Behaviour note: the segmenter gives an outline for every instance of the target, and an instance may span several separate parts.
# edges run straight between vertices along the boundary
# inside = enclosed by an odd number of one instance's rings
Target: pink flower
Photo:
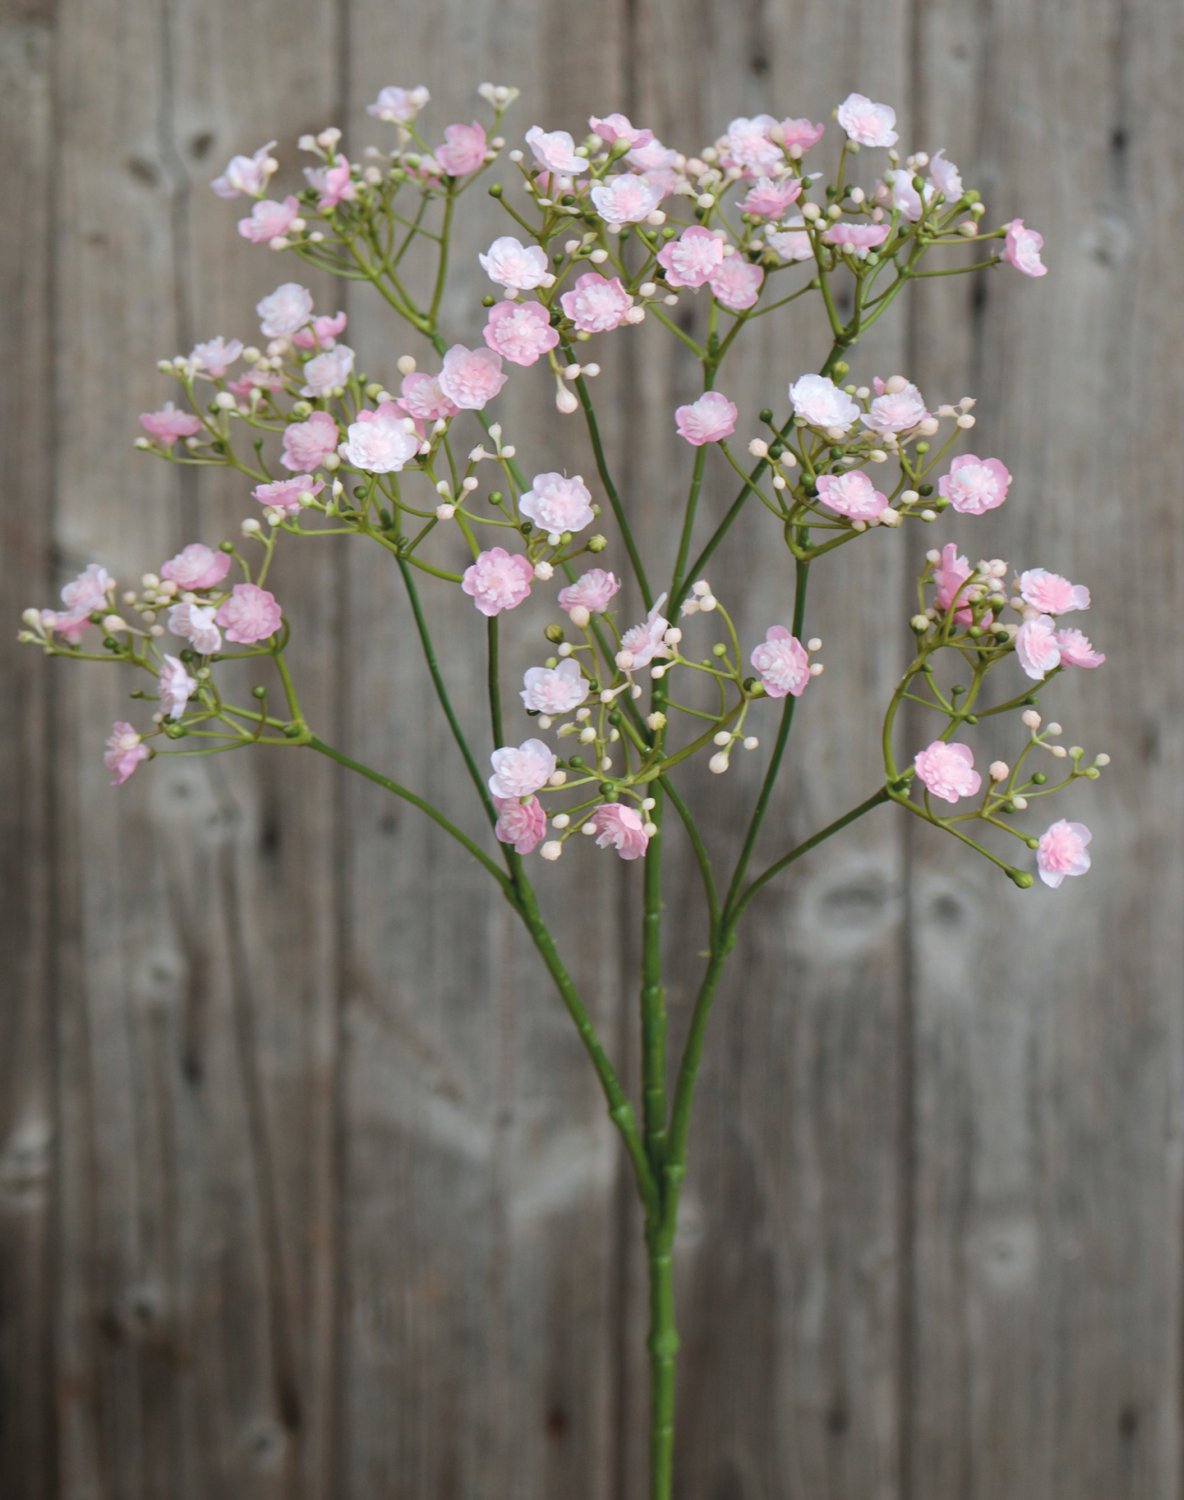
[[[478,254],[478,260],[492,281],[508,289],[523,291],[532,290],[551,281],[546,253],[540,246],[525,246],[513,236],[503,236],[494,240],[487,251]]]
[[[968,745],[958,742],[949,743],[937,739],[914,757],[914,765],[917,775],[933,796],[953,804],[964,797],[973,796],[981,789],[981,776],[973,769],[974,759],[972,750]]]
[[[523,855],[529,855],[546,836],[546,814],[537,797],[531,796],[525,803],[514,797],[493,799],[497,818],[494,829],[495,837],[501,842],[513,845],[516,853]]]
[[[507,378],[501,371],[501,356],[488,348],[471,350],[458,344],[451,347],[444,356],[442,370],[439,376],[439,385],[445,396],[460,409],[480,410],[503,388]]]
[[[208,655],[221,649],[222,637],[216,623],[216,610],[214,605],[205,606],[183,603],[169,608],[168,627],[175,634],[189,641],[199,654]]]
[[[228,554],[211,548],[203,544],[194,543],[186,546],[174,557],[162,565],[160,572],[161,579],[175,582],[179,589],[187,592],[213,588],[225,577],[230,568],[231,560]]]
[[[177,657],[165,654],[158,678],[161,703],[167,706],[167,716],[174,721],[182,716],[191,695],[197,690],[197,681],[188,672],[183,664]]]
[[[317,316],[312,319],[311,325],[292,335],[292,342],[295,347],[302,349],[330,350],[335,346],[337,336],[343,332],[347,323],[347,315],[343,310],[332,316],[326,315]]]
[[[769,114],[761,114],[753,118],[739,117],[730,123],[727,130],[726,143],[727,156],[737,165],[764,173],[784,160],[781,146],[770,140],[769,131],[777,122]]]
[[[479,554],[473,563],[463,574],[461,590],[472,598],[478,610],[488,617],[496,616],[503,611],[515,608],[528,597],[534,574],[533,566],[526,556],[508,554],[502,547],[494,547]]]
[[[1056,637],[1055,622],[1051,616],[1042,614],[1022,622],[1016,635],[1015,644],[1017,657],[1025,674],[1034,680],[1041,680],[1051,671],[1061,665],[1061,650]]]
[[[377,409],[360,411],[355,422],[349,425],[346,441],[342,446],[342,456],[352,465],[367,472],[378,473],[398,472],[417,455],[420,444],[416,434],[407,430],[407,419],[394,402],[383,402]]]
[[[595,208],[602,220],[611,225],[619,225],[641,222],[659,206],[663,196],[662,191],[644,175],[619,174],[593,184],[590,193]]]
[[[821,139],[825,128],[822,123],[812,124],[807,118],[793,118],[781,121],[781,127],[785,149],[791,152],[795,147],[804,152]]]
[[[1067,578],[1040,568],[1027,570],[1020,575],[1020,594],[1025,603],[1048,615],[1056,615],[1090,607],[1091,600],[1089,588],[1073,584]]]
[[[252,244],[267,244],[286,235],[299,215],[299,202],[293,195],[287,195],[282,202],[264,199],[255,203],[249,216],[238,221],[238,232]]]
[[[113,725],[103,758],[105,768],[114,773],[113,786],[121,785],[132,775],[139,763],[149,758],[151,752],[132,725],[118,720]]]
[[[620,803],[607,803],[596,809],[589,821],[596,830],[595,841],[599,848],[614,847],[622,859],[632,861],[645,855],[649,839],[642,816],[632,808]]]
[[[1055,638],[1061,657],[1062,664],[1084,668],[1096,668],[1105,662],[1105,655],[1094,650],[1090,641],[1080,630],[1073,628],[1062,628],[1056,632]]]
[[[827,376],[807,373],[789,386],[788,395],[796,416],[808,425],[830,431],[846,432],[860,416],[860,410],[856,403]]]
[[[945,152],[943,147],[931,156],[929,164],[929,177],[934,187],[949,204],[961,199],[964,189],[960,174],[956,166],[945,158]]]
[[[177,410],[170,400],[159,412],[141,413],[139,418],[141,426],[163,446],[169,446],[182,438],[193,436],[201,430],[201,420],[194,414]]]
[[[535,737],[525,741],[517,747],[502,747],[492,751],[491,760],[494,774],[488,779],[488,789],[495,798],[517,798],[530,796],[546,784],[556,769],[556,756],[546,744]]]
[[[803,187],[802,179],[791,175],[776,181],[764,176],[760,177],[748,193],[737,205],[741,212],[757,218],[780,219],[799,198]]]
[[[63,640],[72,645],[77,644],[91,624],[90,611],[83,609],[74,609],[67,611],[55,611],[47,609],[40,611],[40,624],[47,633],[59,635]]]
[[[239,379],[228,383],[227,390],[241,400],[247,400],[254,390],[276,392],[283,389],[284,383],[283,377],[277,371],[256,369],[249,370]]]
[[[896,120],[895,111],[888,105],[875,103],[862,94],[852,92],[839,106],[836,113],[839,124],[850,140],[867,147],[890,147],[896,143],[898,136],[894,128]]]
[[[590,116],[589,121],[589,128],[596,133],[606,145],[611,147],[619,141],[626,141],[631,148],[642,148],[652,143],[654,138],[651,130],[634,128],[627,117],[619,113],[612,113],[604,117]]]
[[[510,301],[502,301],[489,309],[488,320],[483,332],[486,344],[509,361],[524,367],[532,365],[559,342],[559,334],[550,324],[546,308],[536,302],[523,305]]]
[[[1026,229],[1022,219],[1015,219],[1005,226],[1007,231],[1004,244],[1003,259],[1022,273],[1031,277],[1040,277],[1047,274],[1047,267],[1042,264],[1040,254],[1043,244],[1043,238],[1038,232]]]
[[[1086,873],[1091,865],[1091,858],[1086,849],[1092,838],[1090,830],[1083,824],[1059,820],[1048,828],[1038,841],[1036,853],[1038,872],[1042,881],[1051,888],[1058,888],[1066,876],[1075,877]]]
[[[439,164],[448,175],[455,177],[463,176],[475,171],[484,164],[488,147],[485,130],[478,122],[474,121],[468,125],[458,123],[445,126],[445,144],[438,147],[432,153]]]
[[[519,510],[523,515],[550,534],[579,531],[590,525],[595,518],[591,505],[590,492],[579,475],[568,477],[553,471],[534,476],[531,489],[524,493],[519,502]]]
[[[211,340],[197,344],[191,352],[190,359],[198,371],[213,379],[220,378],[225,375],[227,368],[239,358],[243,351],[243,344],[238,340],[227,341],[220,336]]]
[[[558,599],[559,606],[571,615],[574,624],[586,623],[590,614],[603,612],[620,589],[620,582],[612,573],[601,569],[590,569],[572,583],[559,590]]]
[[[320,194],[316,207],[323,212],[334,209],[343,201],[350,201],[357,196],[358,185],[352,181],[352,165],[344,154],[338,153],[331,165],[313,168],[305,168],[305,176],[311,187]]]
[[[550,716],[565,714],[580,706],[588,696],[589,686],[578,663],[572,656],[561,660],[556,668],[536,667],[528,669],[524,675],[524,687],[520,695],[526,709]]]
[[[248,582],[234,585],[230,598],[223,603],[215,615],[215,621],[225,630],[226,639],[231,642],[250,645],[273,636],[282,624],[282,610],[270,592]]]
[[[655,602],[648,614],[646,621],[627,630],[621,638],[621,651],[618,655],[617,661],[624,671],[630,671],[647,666],[656,658],[666,657],[669,652],[664,640],[665,633],[669,628],[669,622],[661,612],[665,604],[667,596],[664,592]],[[628,659],[628,665],[621,661],[622,656]]]
[[[674,191],[686,179],[680,177],[679,169],[682,161],[677,152],[665,146],[655,138],[643,146],[639,145],[629,150],[625,159],[630,166],[645,175],[651,184],[663,197]]]
[[[284,283],[256,305],[256,311],[261,321],[261,331],[267,336],[273,338],[290,336],[309,323],[313,314],[313,295],[305,288],[295,283]]]
[[[810,679],[810,673],[807,652],[799,640],[784,626],[774,625],[767,629],[765,642],[754,648],[750,660],[760,675],[769,698],[799,697]]]
[[[980,459],[971,453],[954,458],[949,473],[939,480],[939,493],[948,500],[952,508],[961,514],[980,515],[1003,504],[1006,498],[1012,477],[1002,462],[994,458]]]
[[[868,413],[861,419],[866,427],[882,435],[903,433],[916,427],[929,416],[923,397],[915,385],[896,377],[886,386],[882,381],[876,380],[877,396],[872,400]]]
[[[618,278],[607,279],[595,272],[587,272],[578,277],[571,290],[561,294],[560,301],[564,312],[573,322],[577,330],[585,332],[611,331],[625,323],[634,300]]]
[[[850,251],[861,259],[870,250],[876,248],[886,241],[890,232],[889,225],[837,222],[826,229],[822,236],[823,242]]]
[[[114,581],[105,568],[96,563],[91,563],[78,575],[60,590],[60,597],[70,610],[96,611],[107,608],[109,592],[114,588]]]
[[[548,172],[564,176],[576,177],[587,173],[589,165],[587,158],[577,154],[572,136],[566,131],[547,132],[537,125],[526,131],[525,139],[539,166]]]
[[[304,473],[291,478],[257,485],[250,493],[263,506],[281,511],[290,516],[296,514],[301,507],[299,497],[302,493],[311,493],[315,498],[324,488],[324,481],[314,482],[310,474]]]
[[[673,287],[701,287],[723,263],[726,238],[722,231],[713,231],[697,225],[686,228],[678,238],[667,243],[657,256],[658,263],[664,268],[666,282]]]
[[[354,366],[355,355],[353,349],[344,344],[337,344],[333,348],[315,356],[304,365],[302,372],[306,382],[300,389],[303,396],[319,399],[327,398],[344,389]]]
[[[212,181],[211,187],[218,196],[227,199],[243,196],[260,197],[269,179],[278,168],[278,164],[270,154],[276,145],[276,141],[271,141],[250,156],[237,155],[232,157],[223,173]]]
[[[737,254],[725,259],[722,264],[710,277],[709,284],[712,294],[721,305],[733,311],[743,311],[755,305],[764,279],[764,270],[758,265],[752,264]]]
[[[782,261],[791,262],[800,262],[812,259],[814,253],[809,234],[801,227],[804,221],[799,217],[790,220],[786,230],[775,230],[771,227],[766,230],[766,239],[768,244]]]
[[[953,616],[954,621],[963,624],[973,623],[973,613],[968,600],[966,585],[974,574],[965,556],[958,555],[955,543],[948,543],[942,550],[940,563],[934,569],[935,594],[934,601],[935,608],[944,614],[957,599],[958,605]],[[988,623],[991,617],[987,615],[985,619]]]
[[[430,99],[429,91],[421,85],[408,90],[397,86],[385,86],[380,91],[375,101],[366,107],[368,114],[387,123],[409,123]]]
[[[931,194],[931,189],[925,187],[925,200],[913,184],[912,172],[902,169],[894,169],[885,172],[883,182],[878,188],[876,196],[877,201],[888,204],[907,222],[917,222],[922,218],[926,201]]]
[[[401,393],[398,406],[418,423],[425,423],[449,419],[457,414],[458,407],[445,396],[438,377],[422,372],[412,372],[404,377],[401,384]]]
[[[312,413],[306,421],[289,426],[284,430],[281,464],[290,471],[312,470],[323,464],[336,452],[340,437],[337,421],[327,412],[317,411]]]
[[[696,447],[721,441],[735,431],[738,410],[735,404],[718,391],[707,391],[693,403],[676,408],[675,421],[678,434],[691,445]]]
[[[876,489],[867,474],[861,470],[852,470],[841,475],[822,475],[817,479],[818,497],[832,510],[853,520],[873,520],[889,506],[886,495]]]

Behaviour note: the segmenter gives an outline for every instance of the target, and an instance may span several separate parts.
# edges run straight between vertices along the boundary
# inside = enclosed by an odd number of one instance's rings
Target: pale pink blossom
[[[657,255],[657,261],[664,269],[666,282],[674,288],[702,286],[723,263],[726,238],[722,231],[715,231],[696,225],[685,229],[678,238],[667,243]]]
[[[589,821],[595,829],[595,844],[601,848],[613,847],[622,859],[630,861],[643,857],[646,852],[650,836],[647,832],[643,817],[637,810],[620,803],[607,803],[596,809]]]
[[[669,622],[662,613],[667,597],[665,591],[654,603],[644,622],[627,630],[621,638],[621,650],[631,658],[629,666],[626,670],[632,671],[649,665],[655,658],[666,657],[669,652],[664,640],[666,631],[670,628]]]
[[[956,802],[962,798],[976,795],[981,787],[981,775],[973,769],[974,757],[971,748],[965,743],[936,740],[914,757],[914,766],[917,776],[933,796],[950,803]]]
[[[216,606],[183,603],[170,607],[167,626],[175,634],[187,640],[199,654],[208,655],[221,649],[222,637],[216,622]]]
[[[1091,641],[1077,628],[1063,628],[1056,631],[1056,641],[1060,654],[1062,664],[1084,668],[1096,668],[1106,661],[1105,655],[1094,650]]]
[[[177,410],[170,400],[161,410],[150,413],[141,413],[139,419],[141,426],[162,445],[168,446],[180,439],[195,435],[201,430],[201,420],[193,413]]]
[[[300,495],[306,492],[316,497],[324,488],[324,481],[313,481],[311,474],[303,473],[290,478],[257,485],[250,493],[263,506],[280,511],[289,516],[296,514],[300,508]]]
[[[757,645],[751,654],[751,663],[759,673],[767,695],[771,698],[799,697],[810,679],[810,669],[806,650],[799,640],[784,626],[774,625],[767,629],[765,642]]]
[[[538,302],[523,304],[511,301],[502,301],[490,308],[483,334],[487,346],[511,362],[524,367],[532,365],[559,342],[558,332],[550,325],[547,309]]]
[[[627,117],[620,113],[612,113],[604,117],[590,116],[589,127],[610,147],[621,141],[626,141],[631,148],[641,148],[650,144],[654,138],[652,130],[635,128]]]
[[[779,230],[769,227],[766,231],[766,241],[781,260],[792,263],[813,260],[814,252],[810,237],[804,228],[804,222],[799,216],[788,221],[785,229]]]
[[[577,532],[587,527],[595,518],[591,503],[591,494],[579,475],[569,477],[553,471],[534,475],[531,488],[522,495],[518,505],[521,514],[549,533]]]
[[[868,475],[863,470],[852,470],[840,475],[821,475],[817,480],[818,496],[828,508],[853,520],[871,520],[877,518],[888,506],[887,496],[876,489]]]
[[[948,203],[953,203],[961,198],[964,190],[962,180],[957,167],[946,159],[944,147],[931,156],[929,164],[929,177],[934,187]]]
[[[916,223],[922,218],[927,200],[933,192],[926,186],[924,198],[914,185],[912,172],[904,169],[893,169],[885,172],[882,185],[877,189],[876,200],[888,205],[907,222]]]
[[[619,278],[607,279],[595,272],[586,272],[577,279],[571,289],[561,295],[560,300],[563,311],[573,322],[577,330],[585,332],[610,331],[619,327],[627,321],[627,315],[633,304],[633,298],[625,289]]]
[[[243,343],[237,339],[228,341],[220,336],[198,344],[191,351],[189,358],[199,372],[213,379],[218,379],[225,375],[227,368],[239,358],[243,351]]]
[[[1043,246],[1043,237],[1036,231],[1027,229],[1021,219],[1015,219],[1005,226],[1007,231],[1004,244],[1003,259],[1022,273],[1031,277],[1041,277],[1047,274],[1047,267],[1041,262],[1040,253]]]
[[[261,331],[270,338],[286,337],[294,334],[310,322],[313,315],[313,299],[310,291],[297,283],[284,283],[255,306],[260,320]]]
[[[252,368],[237,380],[228,383],[227,390],[240,400],[248,399],[253,391],[277,392],[283,389],[284,383],[283,376],[277,371]]]
[[[227,574],[232,563],[229,554],[199,543],[194,543],[187,546],[160,567],[160,577],[164,580],[174,582],[180,590],[187,592],[214,588]]]
[[[781,129],[785,150],[790,151],[797,147],[803,152],[815,144],[822,138],[825,128],[823,123],[811,123],[808,118],[790,118],[781,122]]]
[[[493,799],[497,817],[494,828],[495,837],[501,842],[512,845],[519,855],[529,855],[544,838],[546,833],[546,815],[542,805],[537,797],[531,796],[525,803],[514,797]]]
[[[625,159],[627,163],[648,177],[653,185],[659,187],[663,194],[673,190],[681,157],[676,151],[663,145],[657,138],[651,138],[647,143],[636,145],[629,150]]]
[[[525,246],[514,236],[501,236],[493,241],[487,251],[478,254],[478,261],[492,281],[508,289],[521,291],[530,290],[549,283],[551,279],[546,252],[539,246]]]
[[[166,654],[158,674],[160,701],[167,709],[167,717],[174,720],[179,719],[185,710],[189,699],[197,688],[197,680],[189,674],[184,665],[177,657]]]
[[[898,136],[894,128],[896,121],[895,111],[888,105],[874,102],[862,94],[853,92],[839,106],[836,113],[838,122],[850,140],[867,147],[890,147],[896,143]]]
[[[1051,671],[1061,665],[1062,655],[1053,618],[1045,613],[1026,620],[1021,624],[1016,634],[1015,645],[1017,657],[1025,674],[1033,680],[1041,680]]]
[[[438,420],[446,420],[456,415],[459,409],[444,393],[438,376],[433,376],[424,372],[414,371],[403,377],[398,406],[419,424],[433,423]]]
[[[347,315],[343,310],[333,315],[321,315],[313,318],[311,324],[292,335],[292,342],[295,347],[302,349],[330,350],[335,346],[337,336],[343,332],[347,323]]]
[[[954,510],[960,514],[980,515],[1002,505],[1006,499],[1012,476],[1001,461],[994,458],[980,459],[971,453],[956,457],[952,462],[949,473],[941,477],[938,484],[939,494],[947,499]]]
[[[96,563],[91,563],[78,575],[61,589],[60,597],[70,610],[97,611],[106,607],[110,592],[114,587],[114,581],[104,567]]]
[[[1039,568],[1023,571],[1020,577],[1020,594],[1025,603],[1048,615],[1057,615],[1076,610],[1089,608],[1091,601],[1090,591],[1086,586],[1073,584],[1064,576]]]
[[[426,87],[418,86],[408,89],[396,86],[385,86],[380,91],[375,101],[366,107],[368,114],[384,122],[404,124],[415,118],[421,108],[429,102],[430,94]]]
[[[311,187],[319,194],[317,208],[324,213],[335,208],[343,201],[351,201],[357,196],[358,186],[352,179],[352,165],[344,154],[338,153],[331,165],[304,168],[304,174]]]
[[[344,388],[354,367],[355,357],[353,349],[345,344],[337,344],[331,349],[316,355],[305,364],[302,371],[305,383],[300,389],[302,396],[320,399],[330,397]]]
[[[618,174],[593,184],[590,193],[595,208],[602,220],[611,225],[620,225],[641,222],[660,205],[663,193],[646,175]]]
[[[333,416],[323,411],[315,411],[304,422],[291,425],[285,429],[280,463],[290,471],[303,471],[315,469],[323,464],[336,452],[340,439],[338,424]]]
[[[550,716],[555,716],[571,712],[586,700],[590,689],[578,663],[572,656],[561,660],[556,668],[532,667],[524,673],[524,686],[520,695],[527,710]]]
[[[769,114],[761,114],[755,117],[738,117],[729,124],[726,137],[726,153],[732,162],[751,171],[763,174],[784,160],[782,147],[771,140],[769,130],[778,123]]]
[[[737,254],[725,259],[718,269],[713,272],[708,283],[711,291],[717,302],[732,311],[744,311],[756,304],[764,278],[764,268],[749,262]]]
[[[858,258],[863,258],[869,250],[877,248],[887,240],[891,229],[887,224],[836,222],[826,229],[822,236],[823,242],[852,253]]]
[[[243,196],[260,197],[269,179],[278,168],[278,164],[270,154],[277,143],[273,140],[257,150],[252,156],[237,155],[232,157],[223,173],[212,181],[211,187],[218,196],[227,199]]]
[[[765,176],[760,177],[744,198],[739,201],[737,206],[741,212],[757,218],[780,219],[801,195],[803,183],[800,178],[790,175],[776,181]]]
[[[530,796],[546,784],[557,767],[556,756],[549,746],[537,738],[530,738],[516,747],[500,747],[491,753],[493,773],[487,782],[490,793],[496,798],[518,798]]]
[[[238,221],[238,233],[253,244],[266,244],[287,234],[300,212],[298,200],[293,195],[288,195],[281,201],[262,199],[253,205],[250,215]]]
[[[595,567],[581,575],[575,582],[564,587],[558,592],[558,603],[568,614],[580,609],[590,614],[603,612],[620,589],[620,581],[610,572]]]
[[[241,583],[234,586],[230,598],[223,602],[215,616],[216,623],[221,626],[229,642],[250,645],[271,637],[278,631],[282,622],[282,611],[274,596],[268,591],[252,583]]]
[[[734,433],[738,414],[737,406],[719,391],[707,391],[692,403],[676,408],[675,423],[678,434],[691,445],[696,447],[721,441]]]
[[[526,132],[525,139],[539,166],[548,172],[563,176],[577,177],[586,173],[589,166],[588,159],[576,153],[574,140],[568,132],[562,130],[549,132],[536,125]]]
[[[435,148],[432,154],[446,173],[454,177],[463,176],[475,171],[484,164],[488,148],[486,133],[476,120],[470,124],[456,123],[445,127],[445,144]]]
[[[528,596],[534,576],[533,566],[526,556],[512,555],[500,547],[494,547],[479,554],[471,566],[465,570],[462,580],[462,591],[473,599],[477,609],[488,618],[519,606]]]
[[[828,377],[816,374],[806,374],[789,386],[788,395],[796,416],[808,425],[822,429],[846,432],[861,415],[858,405]]]
[[[459,409],[480,410],[503,388],[507,378],[501,371],[501,357],[494,351],[487,348],[470,349],[458,343],[449,349],[443,359],[443,368],[438,378],[440,387],[446,397]]]
[[[42,629],[49,634],[56,634],[69,644],[76,645],[91,624],[90,610],[76,608],[65,611],[42,610],[39,617]]]
[[[151,751],[131,724],[118,720],[113,725],[103,758],[104,766],[115,775],[111,785],[116,786],[125,783],[141,762],[149,758]]]
[[[1090,869],[1091,861],[1087,848],[1092,836],[1089,828],[1080,823],[1058,820],[1049,827],[1039,839],[1036,852],[1038,872],[1042,881],[1051,888],[1058,888],[1066,876],[1074,877],[1082,875]]]
[[[957,599],[957,606],[952,617],[957,623],[968,624],[973,623],[973,613],[967,598],[966,586],[974,574],[966,557],[959,555],[955,543],[947,543],[942,550],[940,561],[934,568],[935,595],[934,600],[935,608],[944,614]],[[991,618],[988,613],[984,618],[988,624]]]
[[[387,401],[374,410],[361,410],[347,431],[347,438],[341,449],[342,456],[355,467],[371,473],[398,472],[418,454],[419,440],[415,433],[407,430],[407,419],[394,401]]]
[[[882,435],[899,434],[915,428],[929,416],[922,395],[914,384],[906,382],[891,390],[878,378],[874,386],[878,393],[870,404],[869,412],[861,418],[866,427]]]

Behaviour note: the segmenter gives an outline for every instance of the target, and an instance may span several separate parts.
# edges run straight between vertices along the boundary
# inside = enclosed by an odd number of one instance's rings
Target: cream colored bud
[[[562,844],[560,841],[553,840],[545,842],[541,847],[540,854],[543,859],[550,861],[555,861],[559,859],[562,853]]]

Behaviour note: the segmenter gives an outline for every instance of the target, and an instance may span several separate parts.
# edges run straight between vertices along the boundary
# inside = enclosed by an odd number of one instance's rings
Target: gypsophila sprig
[[[641,1201],[650,1274],[650,1500],[671,1497],[674,1394],[673,1247],[694,1090],[712,1001],[751,900],[802,855],[879,806],[892,803],[986,859],[1019,887],[1057,887],[1090,869],[1090,829],[1045,802],[1099,777],[1109,758],[1069,744],[1035,706],[1057,675],[1099,667],[1105,659],[1077,623],[1090,590],[1049,567],[972,558],[975,521],[1025,494],[1026,481],[977,434],[972,396],[923,390],[904,372],[851,372],[849,353],[911,283],[1003,265],[1031,279],[1045,276],[1041,236],[1016,217],[990,227],[986,207],[942,149],[904,154],[893,108],[856,92],[835,106],[832,126],[803,117],[741,116],[690,155],[612,111],[573,132],[549,120],[502,134],[516,88],[483,82],[470,117],[431,125],[426,87],[389,84],[366,108],[380,137],[352,156],[336,127],[300,138],[296,163],[272,143],[233,158],[211,186],[239,207],[238,234],[283,266],[252,327],[209,335],[161,363],[160,405],[140,416],[139,448],[166,463],[234,472],[244,516],[233,538],[200,536],[126,588],[97,560],[61,589],[61,607],[28,608],[19,637],[49,655],[127,668],[135,709],[112,727],[102,759],[119,785],[157,755],[206,755],[258,745],[315,750],[419,809],[477,860],[523,923],[594,1067]],[[326,743],[300,709],[277,557],[298,539],[357,537],[383,550],[407,599],[432,690],[474,796],[472,825],[463,828],[418,790]],[[796,712],[848,713],[828,696],[819,640],[805,629],[808,576],[824,555],[857,542],[924,553],[914,609],[899,612],[913,657],[879,719],[884,780],[841,816],[751,874]],[[643,1092],[635,1107],[540,914],[529,872],[534,860],[578,865],[614,854],[638,887]],[[637,501],[619,488],[595,409],[599,349],[648,335],[677,344],[698,395],[670,412],[670,459],[688,478],[667,554],[642,554],[633,526]],[[663,833],[673,809],[704,890],[704,972],[677,1067],[670,1069],[662,987]],[[808,297],[820,302],[831,340],[816,360],[769,371],[768,406],[746,412],[729,396],[732,353],[754,323]],[[744,520],[755,566],[780,558],[796,580],[792,606],[747,637],[709,571],[717,547]],[[486,657],[490,723],[481,744],[464,731],[419,590],[456,593],[452,649]],[[554,469],[518,450],[497,412],[504,388],[529,382],[572,442],[582,427],[593,462]],[[369,287],[390,311],[395,339],[387,368],[360,370],[345,311],[317,304],[305,282],[313,270]],[[485,289],[456,320],[443,320],[457,212],[479,204],[498,221],[477,258]],[[709,849],[681,773],[694,760],[709,768],[708,795],[735,799],[735,846]],[[533,650],[503,661],[500,617],[521,609],[538,621]],[[764,763],[759,792],[748,802],[725,774],[745,754]],[[979,738],[988,723],[1010,738],[1004,759]],[[826,646],[837,661],[861,649],[855,638]],[[698,503],[723,496],[707,529]]]

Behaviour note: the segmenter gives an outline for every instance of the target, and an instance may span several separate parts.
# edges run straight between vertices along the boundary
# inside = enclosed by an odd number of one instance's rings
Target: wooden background
[[[713,1021],[681,1234],[680,1500],[1181,1500],[1184,1494],[1182,737],[1180,397],[1184,14],[1173,0],[598,0],[1,0],[0,17],[4,634],[93,557],[127,578],[245,513],[241,489],[193,480],[132,454],[135,414],[161,399],[154,362],[216,332],[250,334],[254,300],[292,269],[242,241],[206,184],[230,154],[277,135],[290,170],[297,133],[339,121],[359,146],[382,135],[361,110],[384,82],[430,84],[434,126],[471,115],[471,86],[488,77],[526,90],[511,124],[579,128],[590,109],[622,108],[684,148],[704,144],[736,113],[826,114],[853,87],[897,104],[907,145],[948,148],[1000,220],[1019,213],[1046,233],[1049,277],[929,283],[858,351],[860,377],[903,369],[937,400],[977,394],[983,446],[1020,476],[1003,518],[957,539],[1089,581],[1106,669],[1055,691],[1069,737],[1114,754],[1110,777],[1072,805],[1096,830],[1090,879],[1025,895],[884,808],[762,899]],[[470,868],[379,793],[301,751],[158,763],[117,794],[99,756],[120,698],[114,675],[48,663],[6,641],[1,815],[7,892],[0,914],[0,1495],[20,1500],[638,1500],[644,1394],[635,1224],[614,1139],[576,1040],[518,933]],[[404,613],[382,559],[305,548],[284,563],[304,705],[322,736],[425,786],[447,753],[431,736]],[[825,637],[828,672],[803,718],[792,803],[779,807],[769,848],[811,831],[876,784],[870,727],[907,649],[907,588],[923,543],[914,531],[845,550],[816,591],[809,628]],[[648,545],[660,549],[679,482],[669,413],[695,382],[664,339],[632,337],[610,438]],[[618,1056],[634,1047],[628,961],[607,936],[637,909],[635,873],[575,850],[561,937]],[[722,383],[750,414],[821,357],[816,329],[771,317],[749,360]],[[754,584],[732,552],[710,574],[750,631],[785,612],[785,563]],[[387,378],[409,337],[384,330],[355,297],[353,344]],[[520,379],[507,416],[523,455],[546,456],[538,383]],[[473,337],[479,283],[473,269],[447,306],[453,332]],[[672,951],[694,917],[690,876],[671,891]],[[687,974],[673,963],[674,1023],[686,1020]],[[455,654],[449,665],[460,694],[481,668]]]

